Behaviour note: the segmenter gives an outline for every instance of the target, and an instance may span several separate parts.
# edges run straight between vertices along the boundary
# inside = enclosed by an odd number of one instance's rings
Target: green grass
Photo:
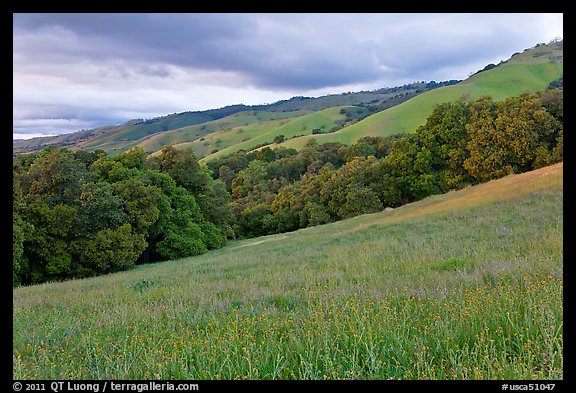
[[[146,121],[138,124],[122,125],[114,128],[112,131],[95,136],[84,142],[79,143],[77,147],[91,151],[91,150],[102,149],[114,154],[119,151],[123,151],[135,145],[138,141],[149,137],[159,132],[175,128],[179,128],[190,125],[208,121],[211,118],[205,114],[189,112],[180,114],[170,115],[154,119],[154,121]]]
[[[207,136],[204,141],[196,141],[189,144],[183,144],[180,146],[193,146],[198,157],[202,157],[201,162],[231,154],[242,149],[249,151],[264,143],[272,144],[273,147],[277,145],[272,143],[276,136],[282,135],[286,138],[291,138],[297,135],[301,135],[306,134],[311,135],[314,129],[322,129],[324,132],[336,126],[336,122],[345,118],[345,115],[340,113],[343,107],[334,107],[289,119],[265,122],[244,127],[237,127],[225,132],[214,133]],[[211,154],[211,151],[217,147],[218,152]]]
[[[236,132],[239,130],[243,130],[247,127],[249,130],[262,128],[263,123],[268,127],[277,126],[288,119],[304,115],[306,111],[277,112],[255,111],[245,111],[236,113],[213,121],[162,132],[140,141],[136,143],[146,151],[157,151],[166,145],[190,145],[194,140],[195,151],[198,156],[203,157],[209,154],[215,148],[217,148],[215,141],[220,138],[228,145],[234,143],[240,143],[243,136]],[[238,134],[239,138],[231,138],[231,136]],[[199,141],[200,137],[205,137],[203,141]],[[208,144],[203,143],[207,140]]]
[[[557,165],[433,197],[395,209],[289,233],[232,242],[222,249],[200,256],[138,267],[134,270],[95,278],[17,288],[13,292],[13,379],[500,379],[563,379],[563,165]]]
[[[285,112],[257,112],[257,117],[251,112],[244,112],[241,117],[237,114],[217,121],[166,132],[140,142],[140,146],[149,152],[164,145],[171,144],[176,148],[192,147],[196,156],[203,162],[242,150],[250,151],[263,144],[270,144],[274,147],[273,141],[276,136],[282,135],[286,138],[291,138],[298,135],[311,134],[314,129],[328,130],[336,126],[336,122],[345,118],[340,112],[343,107],[332,107],[327,109],[307,114],[302,111]],[[199,138],[200,132],[202,132],[203,137]],[[158,150],[151,155],[159,154]],[[234,119],[238,115],[240,120]],[[246,116],[252,117],[247,119]]]

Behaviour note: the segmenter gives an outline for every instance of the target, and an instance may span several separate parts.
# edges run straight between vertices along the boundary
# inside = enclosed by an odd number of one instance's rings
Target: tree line
[[[199,165],[192,149],[178,150],[168,145],[157,155],[150,157],[140,148],[134,148],[110,158],[105,152],[72,151],[62,148],[47,148],[36,154],[22,155],[13,158],[13,285],[91,276],[129,269],[137,264],[197,255],[222,246],[230,239],[252,237],[295,230],[399,206],[435,194],[549,165],[563,160],[563,92],[556,89],[538,93],[527,93],[498,102],[487,96],[471,102],[462,100],[438,105],[424,124],[411,134],[361,138],[351,146],[335,143],[317,144],[313,141],[302,150],[266,147],[258,151],[240,152]]]

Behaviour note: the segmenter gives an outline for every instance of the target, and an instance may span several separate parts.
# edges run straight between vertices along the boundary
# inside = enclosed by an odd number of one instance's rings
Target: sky
[[[111,124],[118,125],[132,119],[148,119],[175,113],[213,109],[235,104],[267,104],[297,96],[315,97],[351,91],[371,90],[419,81],[463,79],[490,63],[496,64],[525,49],[563,37],[563,14],[518,13],[259,13],[100,13],[14,13],[13,18],[13,139],[62,134]]]

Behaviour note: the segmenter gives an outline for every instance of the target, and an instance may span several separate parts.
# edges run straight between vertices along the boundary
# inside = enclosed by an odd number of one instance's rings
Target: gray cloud
[[[119,114],[147,112],[152,116],[187,110],[208,109],[208,105],[222,106],[235,103],[228,100],[237,99],[244,103],[261,103],[263,99],[288,99],[290,94],[305,95],[315,92],[346,90],[353,86],[369,88],[392,86],[418,80],[461,79],[487,64],[508,58],[512,53],[551,39],[562,32],[561,15],[517,14],[225,14],[13,14],[14,112],[25,113],[17,107],[25,104],[31,117],[32,107],[48,103],[67,109],[52,112],[52,119],[68,118],[71,106],[84,116],[89,112],[107,115],[106,120],[118,119]]]

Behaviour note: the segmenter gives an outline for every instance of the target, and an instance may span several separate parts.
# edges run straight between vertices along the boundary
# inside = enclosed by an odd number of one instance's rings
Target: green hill
[[[532,92],[545,90],[550,83],[562,77],[563,73],[563,42],[558,42],[536,47],[514,55],[508,60],[488,70],[479,72],[455,85],[441,87],[421,94],[403,103],[370,116],[359,122],[333,134],[312,136],[318,143],[337,142],[352,144],[358,139],[364,136],[384,136],[400,133],[414,132],[418,127],[424,124],[426,119],[432,112],[435,106],[440,103],[454,101],[459,99],[474,100],[482,96],[487,95],[499,100],[518,95],[525,91]],[[311,135],[283,142],[282,146],[300,149],[311,139]]]
[[[390,88],[384,88],[373,91],[364,91],[335,94],[312,98],[299,96],[269,104],[253,105],[232,105],[217,109],[202,111],[177,113],[147,120],[136,119],[118,126],[113,125],[70,133],[53,137],[42,137],[25,140],[14,140],[13,145],[13,150],[15,154],[19,153],[37,151],[47,146],[64,146],[74,149],[83,149],[91,151],[101,149],[113,154],[126,150],[133,146],[142,143],[149,149],[155,149],[168,144],[191,142],[210,132],[218,130],[218,122],[214,124],[215,128],[205,127],[199,133],[197,128],[189,129],[189,126],[208,123],[243,112],[273,112],[277,114],[271,117],[279,118],[290,117],[298,114],[309,113],[335,106],[360,105],[384,106],[398,102],[401,95],[404,100],[427,89],[426,84],[421,82]],[[234,124],[234,120],[229,119],[225,121]],[[144,142],[149,138],[153,138],[151,142]],[[166,133],[173,129],[175,133]]]
[[[395,209],[289,233],[232,242],[225,247],[201,256],[142,266],[130,271],[92,278],[13,289],[13,379],[365,379],[537,379],[550,380],[563,379],[563,163],[526,173],[510,176],[443,195],[438,195]]]
[[[425,83],[419,82],[394,88],[385,88],[369,92],[364,91],[360,92],[329,95],[315,98],[298,97],[268,105],[256,106],[252,108],[264,108],[264,111],[255,110],[244,112],[249,116],[248,121],[237,121],[233,119],[237,114],[212,122],[160,133],[137,142],[145,151],[154,152],[171,143],[177,148],[192,146],[198,158],[209,159],[240,150],[249,150],[265,144],[271,144],[275,136],[284,135],[285,139],[303,135],[311,135],[317,132],[324,133],[349,121],[353,121],[361,116],[365,117],[372,111],[393,106],[432,88]],[[285,126],[286,121],[275,121],[281,119],[295,119],[299,119]],[[446,81],[439,84],[450,84],[458,81]],[[257,117],[249,117],[253,113],[258,113]],[[342,110],[346,113],[335,113]],[[198,132],[199,127],[204,132]],[[224,127],[218,126],[225,123]]]
[[[336,94],[313,98],[307,97],[296,97],[270,104],[248,106],[244,105],[234,105],[206,111],[180,113],[147,120],[134,120],[120,126],[108,126],[55,137],[36,138],[12,142],[14,153],[36,151],[48,145],[62,146],[92,151],[100,148],[114,155],[136,145],[142,146],[147,152],[154,152],[166,145],[193,146],[198,156],[206,160],[242,149],[251,149],[273,142],[274,137],[284,134],[285,140],[280,146],[300,149],[313,138],[319,143],[336,142],[351,144],[363,136],[384,136],[393,134],[414,132],[425,120],[437,104],[460,99],[473,100],[487,94],[497,100],[517,95],[525,91],[545,90],[551,82],[561,79],[563,75],[563,41],[533,47],[515,55],[497,65],[490,65],[463,81],[450,81],[439,87],[432,88],[422,82],[391,88],[350,93]],[[364,111],[379,111],[369,116],[367,112],[347,124],[345,119],[332,112],[355,106]],[[345,125],[344,129],[331,133],[325,133],[335,127]],[[279,120],[293,118],[293,127]],[[309,115],[296,121],[296,116]],[[311,132],[320,129],[320,134]]]
[[[177,145],[197,141],[195,145],[200,147],[196,150],[196,154],[202,157],[209,154],[213,149],[218,147],[215,142],[217,139],[232,140],[228,145],[241,142],[244,137],[234,138],[232,134],[242,134],[246,128],[259,128],[258,125],[266,124],[270,127],[276,127],[282,124],[282,120],[300,116],[308,112],[300,110],[298,110],[300,111],[281,112],[259,111],[246,111],[240,112],[212,121],[159,133],[135,143],[147,152],[156,152],[166,145]],[[202,143],[206,140],[209,140],[210,145]],[[209,133],[211,137],[205,138]]]
[[[333,107],[290,119],[281,121],[271,121],[250,126],[244,127],[238,127],[225,132],[219,132],[211,134],[206,137],[204,141],[199,140],[186,145],[192,145],[198,157],[206,157],[201,161],[204,161],[233,153],[242,149],[248,151],[263,145],[273,144],[274,138],[282,135],[286,139],[305,134],[311,134],[316,130],[320,132],[331,129],[338,126],[338,121],[343,121],[346,117],[342,110],[349,107]],[[219,150],[214,153],[211,152],[215,149]]]

